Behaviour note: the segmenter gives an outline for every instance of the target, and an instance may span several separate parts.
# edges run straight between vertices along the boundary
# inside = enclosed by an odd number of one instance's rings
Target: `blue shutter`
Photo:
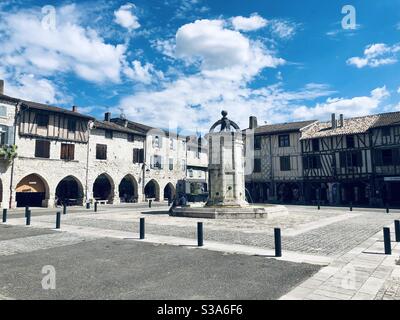
[[[7,131],[6,140],[8,145],[13,145],[15,143],[14,138],[15,129],[14,126],[9,126]]]

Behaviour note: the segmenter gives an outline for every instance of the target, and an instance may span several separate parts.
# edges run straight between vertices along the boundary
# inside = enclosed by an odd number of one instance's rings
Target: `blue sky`
[[[400,81],[397,76],[400,70],[400,0],[326,1],[309,0],[219,1],[185,0],[150,1],[14,1],[3,1],[0,5],[0,38],[4,44],[0,49],[0,75],[6,82],[5,94],[66,107],[78,105],[81,111],[101,118],[104,111],[112,111],[115,116],[123,113],[130,119],[161,127],[178,126],[189,131],[206,131],[224,109],[243,127],[247,126],[249,115],[256,115],[261,123],[273,123],[307,119],[327,119],[332,112],[342,113],[347,117],[390,111],[400,111]],[[342,7],[351,4],[355,10],[356,26],[352,29],[342,29]]]

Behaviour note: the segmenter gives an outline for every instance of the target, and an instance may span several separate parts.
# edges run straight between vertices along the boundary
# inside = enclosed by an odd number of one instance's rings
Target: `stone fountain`
[[[222,111],[222,119],[216,122],[211,128],[207,137],[209,144],[209,164],[208,168],[209,178],[209,193],[208,200],[205,206],[200,206],[192,205],[180,207],[174,207],[171,211],[170,215],[174,216],[185,217],[218,219],[233,219],[262,218],[284,215],[288,213],[286,207],[278,205],[251,205],[246,201],[245,194],[244,146],[243,135],[238,125],[234,122],[228,119],[226,111]],[[221,127],[219,131],[215,131],[217,127]]]

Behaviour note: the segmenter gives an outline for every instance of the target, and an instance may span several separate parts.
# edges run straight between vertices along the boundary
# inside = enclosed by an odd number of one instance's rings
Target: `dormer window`
[[[153,139],[153,147],[156,148],[161,148],[161,138],[158,136],[154,136]]]
[[[46,127],[47,129],[49,121],[49,116],[45,114],[38,114],[37,117],[37,126],[40,127]]]

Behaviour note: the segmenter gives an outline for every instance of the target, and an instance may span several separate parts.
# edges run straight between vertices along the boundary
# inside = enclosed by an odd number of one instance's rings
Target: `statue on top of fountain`
[[[230,132],[232,128],[230,127],[232,127],[237,131],[241,130],[240,129],[238,125],[234,122],[231,120],[227,118],[228,112],[226,111],[222,111],[221,113],[223,117],[218,121],[211,127],[210,132],[214,132],[215,128],[220,125],[221,126],[220,131],[221,132]]]

